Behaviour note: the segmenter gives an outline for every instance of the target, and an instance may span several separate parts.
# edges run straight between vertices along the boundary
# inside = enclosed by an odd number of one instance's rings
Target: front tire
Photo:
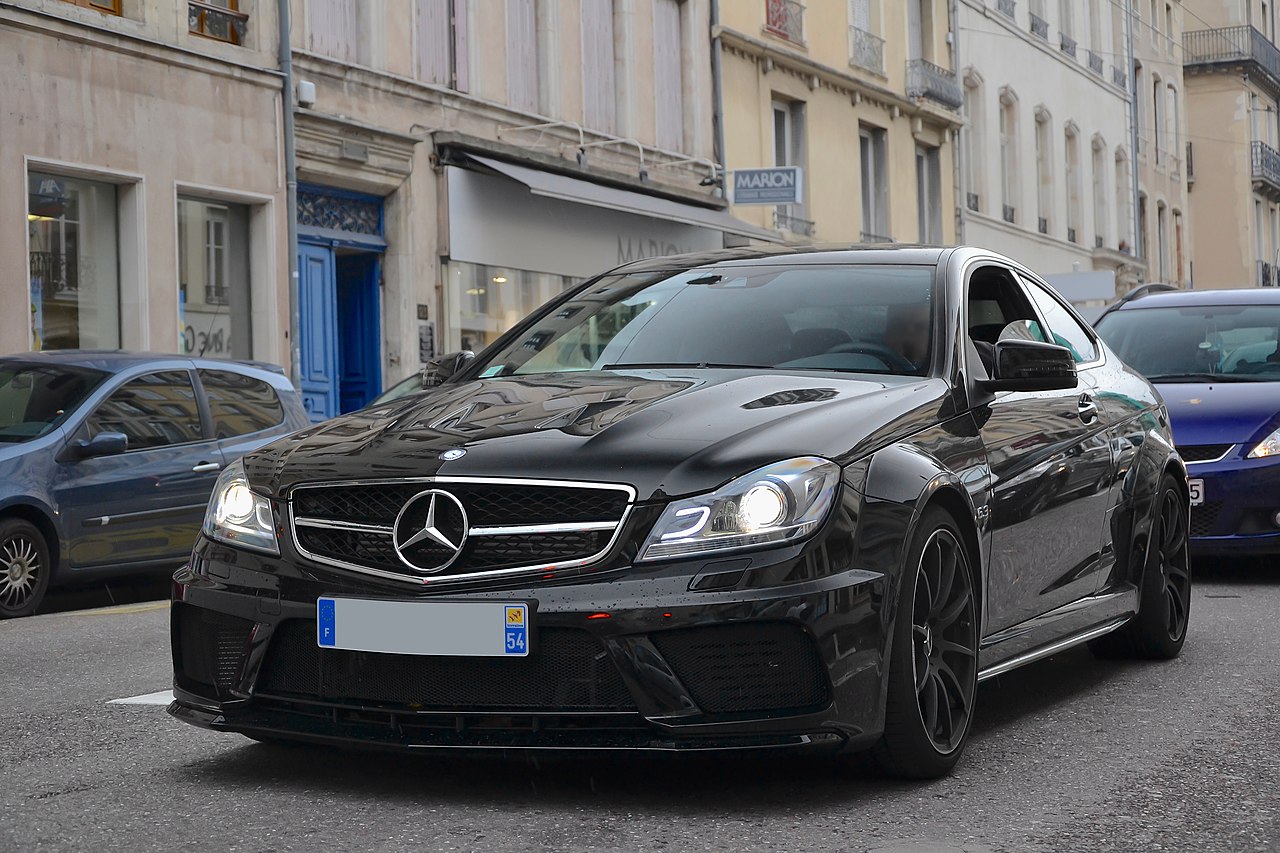
[[[0,618],[11,618],[27,616],[35,612],[42,602],[49,585],[51,568],[48,545],[38,527],[23,519],[10,518],[0,521]]]
[[[1098,656],[1104,658],[1172,659],[1178,656],[1184,644],[1189,621],[1191,578],[1188,544],[1188,506],[1186,498],[1175,479],[1167,473],[1162,480],[1157,515],[1149,535],[1140,587],[1139,612],[1123,627],[1092,642],[1089,647]]]
[[[956,765],[967,741],[975,707],[978,663],[978,627],[973,577],[958,526],[952,516],[939,508],[927,510],[912,543],[900,585],[899,604],[893,626],[884,733],[871,755],[884,773],[905,778],[926,779],[944,776]]]

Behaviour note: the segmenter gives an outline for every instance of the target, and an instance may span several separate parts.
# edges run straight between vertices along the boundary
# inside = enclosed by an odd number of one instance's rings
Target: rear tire
[[[1189,620],[1191,577],[1188,547],[1188,508],[1185,496],[1174,478],[1166,474],[1162,480],[1157,506],[1158,512],[1148,539],[1140,588],[1138,613],[1123,627],[1091,642],[1090,647],[1097,657],[1167,660],[1178,656],[1185,641]]]
[[[937,778],[948,774],[958,762],[968,738],[975,703],[978,656],[978,628],[973,577],[958,525],[950,514],[936,507],[926,511],[910,547],[900,587],[899,605],[893,623],[884,733],[871,754],[880,769],[891,776],[918,779]]]
[[[37,527],[24,519],[11,518],[0,521],[0,618],[13,618],[27,616],[35,612],[42,602],[49,585],[52,567],[48,547],[43,535]]]

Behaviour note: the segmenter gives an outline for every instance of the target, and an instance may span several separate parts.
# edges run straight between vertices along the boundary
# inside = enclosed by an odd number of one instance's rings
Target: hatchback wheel
[[[970,731],[976,696],[978,634],[975,593],[969,563],[958,528],[951,516],[938,508],[927,511],[911,547],[901,587],[892,643],[884,735],[872,753],[879,767],[891,775],[913,778],[934,778],[947,774],[959,760]]]
[[[1163,477],[1157,508],[1158,512],[1149,535],[1140,585],[1139,610],[1132,620],[1123,627],[1092,642],[1090,646],[1097,656],[1108,658],[1123,657],[1153,659],[1171,659],[1178,656],[1185,641],[1189,620],[1191,577],[1188,544],[1188,507],[1186,497],[1172,476]]]
[[[51,569],[47,545],[41,532],[31,523],[21,519],[8,519],[0,522],[0,618],[10,618],[31,615],[41,603],[49,584]]]

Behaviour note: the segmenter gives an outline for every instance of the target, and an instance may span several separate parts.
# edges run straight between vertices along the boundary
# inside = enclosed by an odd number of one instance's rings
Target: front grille
[[[829,677],[812,641],[799,626],[783,623],[752,623],[748,624],[662,631],[651,635],[652,641],[701,709],[708,713],[785,711],[799,711],[823,707],[830,699]]]
[[[263,694],[310,699],[341,704],[386,706],[427,711],[630,711],[636,708],[616,669],[601,644],[588,632],[570,628],[543,628],[536,633],[528,658],[447,657],[388,654],[319,648],[316,642],[316,622],[296,619],[280,623],[271,638],[255,690]]]
[[[1191,445],[1187,446],[1179,445],[1176,449],[1185,462],[1201,462],[1217,460],[1227,453],[1233,445],[1229,444],[1215,444],[1213,445]]]
[[[238,683],[242,663],[255,622],[182,603],[175,603],[172,617],[175,641],[182,670],[181,677],[190,683],[214,688],[222,696]]]
[[[549,482],[425,481],[298,486],[291,497],[295,540],[305,555],[349,567],[401,574],[414,579],[464,576],[481,572],[557,567],[567,563],[583,564],[602,557],[628,509],[631,491],[623,487],[566,485]],[[395,550],[395,526],[404,507],[429,488],[449,493],[461,503],[467,517],[467,535],[462,540],[461,526],[450,542],[463,541],[456,560],[453,548],[427,538],[410,546],[403,554],[418,570],[405,564]],[[421,523],[421,502],[401,520],[403,544],[409,526]],[[531,532],[529,527],[550,528]]]
[[[1213,535],[1223,508],[1223,503],[1214,501],[1207,501],[1200,505],[1191,507],[1189,530],[1191,537],[1201,537]]]

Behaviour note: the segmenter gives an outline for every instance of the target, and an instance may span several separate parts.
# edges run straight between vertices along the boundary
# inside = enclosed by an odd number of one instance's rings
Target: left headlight
[[[241,462],[237,461],[225,469],[220,476],[212,494],[203,525],[203,531],[210,538],[230,544],[278,555],[279,551],[272,509],[268,500],[252,491]]]
[[[840,476],[839,465],[818,457],[802,457],[771,464],[732,481],[714,492],[672,502],[668,505],[640,550],[639,560],[645,561],[767,546],[802,538],[813,532],[830,513]]]
[[[1251,449],[1247,455],[1247,458],[1254,459],[1270,457],[1280,455],[1280,429],[1277,429]]]

